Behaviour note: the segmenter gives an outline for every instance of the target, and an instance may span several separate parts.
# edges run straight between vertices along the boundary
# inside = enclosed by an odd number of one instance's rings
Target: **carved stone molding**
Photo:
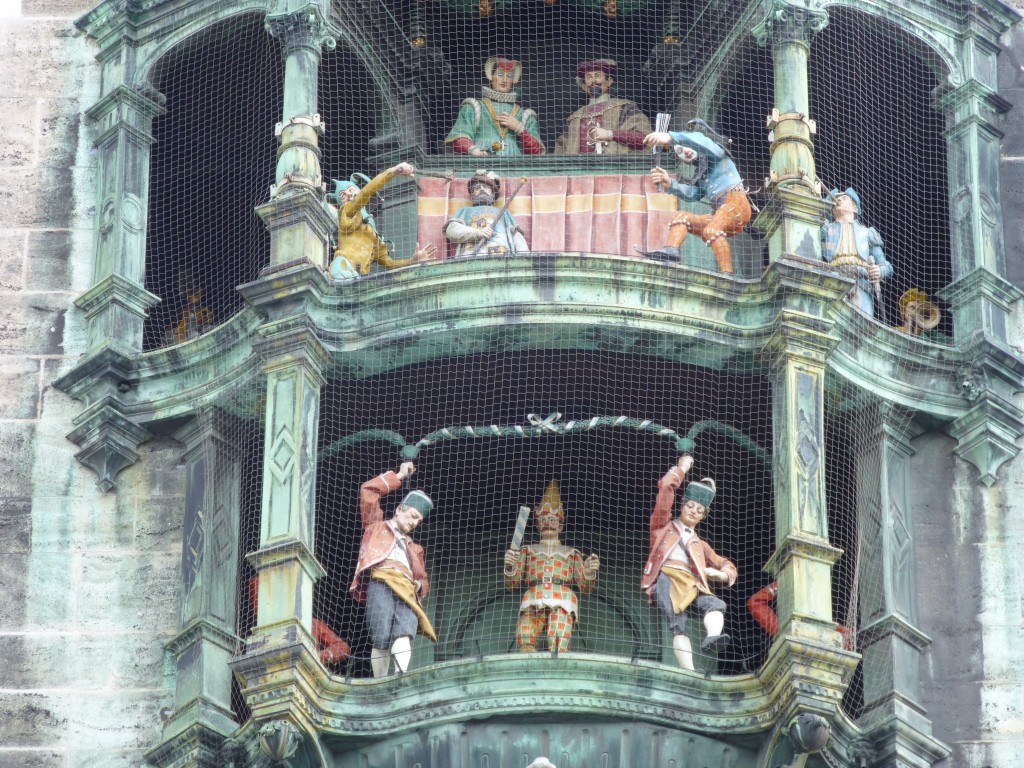
[[[981,482],[987,487],[992,487],[998,480],[997,474],[1000,467],[1019,453],[1016,441],[1024,432],[1024,413],[1006,403],[1002,403],[993,398],[984,398],[962,417],[955,420],[945,431],[959,442],[954,450],[956,454],[979,469]]]
[[[103,403],[96,408],[88,410],[75,420],[77,427],[67,437],[82,448],[75,458],[94,471],[98,477],[97,485],[105,492],[115,488],[114,479],[121,471],[139,459],[138,446],[150,437],[150,433],[130,420],[111,404]]]

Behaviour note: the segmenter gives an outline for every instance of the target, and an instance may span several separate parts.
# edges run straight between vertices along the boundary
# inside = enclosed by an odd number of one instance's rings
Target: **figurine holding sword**
[[[552,480],[548,485],[541,503],[535,513],[541,540],[535,544],[521,546],[530,511],[529,507],[521,507],[511,546],[505,553],[503,574],[506,588],[513,591],[525,583],[527,588],[521,602],[516,635],[520,652],[535,652],[541,632],[546,634],[549,650],[558,653],[568,651],[578,612],[578,598],[572,587],[577,585],[582,593],[589,592],[596,583],[600,562],[596,553],[584,558],[579,550],[562,544],[559,538],[565,518],[557,482]]]
[[[497,174],[480,169],[467,181],[467,188],[473,205],[460,208],[445,224],[444,233],[449,240],[457,244],[456,257],[480,255],[505,256],[528,252],[529,248],[521,229],[508,209],[512,200],[525,184],[526,178],[521,178],[519,183],[500,208],[495,206],[500,193],[501,181]]]

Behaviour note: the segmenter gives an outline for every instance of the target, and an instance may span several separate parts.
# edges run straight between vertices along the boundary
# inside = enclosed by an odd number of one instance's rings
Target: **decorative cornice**
[[[140,318],[147,318],[149,308],[161,302],[161,298],[150,292],[137,283],[117,273],[112,273],[99,281],[74,301],[75,305],[84,311],[87,320],[91,320],[97,314],[114,303]]]
[[[164,95],[147,86],[133,89],[122,84],[115,87],[84,113],[87,120],[95,125],[94,145],[100,147],[123,132],[129,133],[138,145],[147,147],[154,143],[155,139],[149,131],[152,118],[166,112]]]
[[[317,580],[324,576],[326,572],[305,543],[297,539],[287,539],[279,541],[270,542],[259,549],[245,555],[246,561],[257,571],[272,567],[297,561],[307,575],[313,580]]]
[[[843,550],[832,546],[827,540],[798,531],[789,531],[764,566],[764,570],[772,574],[779,574],[791,559],[798,557],[831,566],[835,564],[843,554]]]
[[[114,479],[122,470],[135,462],[140,457],[136,448],[150,436],[149,432],[126,418],[108,397],[88,409],[75,419],[76,428],[66,436],[82,448],[75,458],[93,470],[98,477],[97,485],[106,493],[115,487]]]
[[[276,305],[283,305],[290,309],[300,302],[308,301],[315,305],[323,305],[326,297],[332,293],[331,287],[333,282],[320,267],[305,259],[267,267],[257,280],[241,285],[237,289],[250,305],[268,313],[279,314]],[[293,196],[287,200],[296,200]]]
[[[323,384],[323,373],[329,362],[330,356],[318,336],[314,327],[306,315],[298,315],[262,325],[258,331],[261,338],[254,345],[254,350],[264,361],[263,371],[270,373],[300,363]]]
[[[224,761],[223,751],[229,734],[206,723],[196,722],[162,741],[159,745],[145,753],[145,759],[147,763],[158,768],[222,768],[229,764]]]
[[[195,619],[164,645],[164,647],[172,657],[176,658],[196,644],[203,643],[211,643],[217,647],[234,654],[240,641],[236,635],[213,623],[206,619]]]
[[[91,352],[81,359],[71,370],[60,377],[54,383],[55,387],[90,406],[103,399],[114,397],[114,392],[126,392],[133,386],[137,376],[136,369],[136,357],[131,350],[109,344]],[[119,402],[118,407],[124,411],[124,404]]]
[[[976,406],[948,426],[946,432],[957,440],[958,444],[953,452],[976,467],[981,474],[980,480],[989,488],[996,483],[999,468],[1018,454],[1020,450],[1015,441],[1024,434],[1024,414],[1018,409],[993,397],[983,397]]]
[[[1024,296],[1024,292],[1001,276],[982,266],[978,266],[974,270],[952,282],[938,291],[938,296],[949,303],[951,311],[955,313],[968,303],[980,297],[984,297],[1003,310],[1009,312],[1014,304]]]
[[[195,455],[213,445],[219,450],[237,456],[239,447],[229,436],[234,419],[217,407],[199,407],[192,418],[189,418],[183,426],[173,432],[173,437],[186,446],[185,461],[191,461]]]
[[[790,313],[782,313],[779,318],[775,331],[766,342],[762,355],[774,371],[783,371],[787,362],[801,362],[815,366],[823,367],[840,341],[840,337],[832,332],[828,323],[821,321],[814,321],[809,318]]]
[[[919,651],[924,651],[931,645],[932,641],[930,637],[914,626],[905,618],[896,614],[887,614],[881,618],[861,628],[858,634],[858,646],[865,649],[869,646],[886,638],[894,636]]]

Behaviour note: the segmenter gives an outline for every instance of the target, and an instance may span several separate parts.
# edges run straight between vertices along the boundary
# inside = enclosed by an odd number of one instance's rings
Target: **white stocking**
[[[673,635],[673,650],[678,663],[681,668],[690,670],[694,670],[694,668],[690,638],[686,635]]]
[[[708,637],[714,637],[722,634],[724,626],[724,613],[721,611],[710,611],[704,615],[703,619]]]
[[[387,676],[389,669],[391,656],[390,652],[386,649],[371,648],[371,665],[374,678],[381,678]]]
[[[405,636],[394,639],[391,648],[391,654],[395,661],[396,671],[403,673],[406,671],[410,662],[412,653],[411,644],[411,638]]]

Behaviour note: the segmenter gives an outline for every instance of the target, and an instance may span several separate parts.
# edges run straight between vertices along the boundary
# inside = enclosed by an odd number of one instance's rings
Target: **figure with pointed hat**
[[[713,594],[710,582],[721,582],[731,587],[738,577],[738,570],[733,562],[717,554],[711,546],[697,535],[695,528],[704,518],[716,492],[714,481],[710,478],[688,483],[683,494],[678,516],[673,520],[672,515],[677,491],[694,462],[692,455],[684,454],[659,482],[658,493],[651,519],[651,552],[641,577],[641,588],[661,611],[673,636],[673,650],[678,663],[684,669],[694,670],[692,649],[687,630],[687,611],[692,603],[702,616],[707,635],[700,646],[703,651],[718,651],[728,646],[731,637],[723,633],[726,603]]]
[[[434,502],[421,490],[410,491],[396,508],[392,517],[385,521],[380,499],[402,487],[404,481],[416,471],[413,462],[403,462],[397,472],[386,472],[364,483],[360,490],[360,513],[364,531],[354,577],[350,588],[356,601],[366,604],[366,616],[371,638],[371,664],[374,678],[387,676],[393,659],[396,673],[401,674],[407,670],[412,654],[412,640],[417,632],[436,642],[436,633],[420,602],[430,591],[423,547],[412,540],[409,535],[432,510]]]
[[[566,131],[557,139],[554,153],[567,155],[586,154],[623,154],[643,149],[645,136],[651,131],[650,119],[639,109],[636,103],[628,99],[611,97],[610,93],[617,73],[617,64],[613,59],[599,58],[579,62],[576,69],[576,82],[588,97],[588,103],[566,117]]]
[[[559,653],[568,651],[578,612],[578,598],[572,587],[577,586],[584,594],[593,589],[597,579],[600,562],[596,552],[585,558],[579,550],[562,544],[559,537],[564,525],[565,515],[557,482],[551,480],[538,507],[534,511],[541,541],[518,549],[511,548],[505,552],[503,573],[506,589],[515,590],[525,583],[526,589],[521,602],[516,634],[518,648],[522,652],[536,652],[541,634],[546,635],[548,650]]]
[[[540,139],[538,118],[534,111],[517,103],[518,95],[514,89],[521,79],[523,68],[521,62],[505,57],[495,56],[487,59],[484,65],[484,75],[490,86],[483,86],[481,98],[466,98],[462,103],[456,120],[445,141],[457,153],[475,156],[511,156],[544,154],[546,150]]]
[[[713,251],[720,272],[732,274],[734,270],[729,238],[743,231],[752,216],[752,208],[739,172],[727,148],[730,141],[718,134],[703,120],[696,118],[688,121],[686,132],[652,132],[643,140],[648,147],[672,147],[680,162],[696,169],[687,183],[673,179],[660,165],[651,170],[650,178],[659,188],[663,187],[683,201],[691,202],[708,199],[712,210],[710,214],[698,214],[680,209],[671,220],[667,244],[662,249],[644,254],[650,258],[671,262],[680,261],[683,243],[690,232],[699,235]]]
[[[334,256],[329,266],[329,274],[336,280],[355,278],[367,274],[375,262],[387,270],[431,259],[436,251],[436,245],[430,244],[422,247],[417,243],[411,258],[403,260],[394,259],[378,232],[375,220],[366,207],[374,196],[398,175],[413,177],[416,169],[411,164],[402,162],[369,179],[361,174],[353,174],[350,180],[332,180],[335,189],[327,195],[327,202],[337,206],[338,240]],[[359,176],[367,182],[361,187],[356,180]]]
[[[842,192],[834,188],[826,198],[832,203],[832,220],[824,224],[821,229],[822,257],[843,274],[855,279],[857,284],[851,295],[854,304],[867,315],[874,317],[875,299],[880,297],[880,282],[892,275],[893,268],[886,258],[881,237],[875,228],[863,225],[858,219],[861,208],[861,200],[854,188],[850,187]]]
[[[522,230],[511,213],[503,207],[499,209],[496,204],[501,191],[501,179],[496,173],[481,168],[466,182],[472,205],[460,208],[445,224],[444,233],[447,239],[457,244],[456,257],[480,254],[496,256],[505,256],[527,252],[529,248]]]

